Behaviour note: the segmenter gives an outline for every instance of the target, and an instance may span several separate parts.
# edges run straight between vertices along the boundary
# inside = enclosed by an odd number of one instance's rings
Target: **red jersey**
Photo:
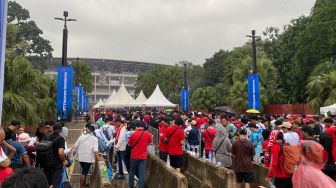
[[[203,133],[202,136],[202,137],[205,143],[205,151],[207,155],[211,150],[212,152],[212,144],[214,139],[216,135],[216,130],[211,128],[206,129]]]
[[[284,168],[284,155],[282,154],[279,155],[279,154],[281,150],[281,146],[278,144],[273,144],[272,148],[271,149],[271,161],[268,175],[266,176],[269,177],[282,178],[291,177],[291,175],[286,174]]]
[[[166,122],[165,121],[161,121],[159,124],[158,128],[159,126],[159,130],[160,128],[165,126]]]
[[[203,117],[202,120],[202,124],[207,124],[209,121],[208,117]]]
[[[202,123],[202,119],[199,117],[197,117],[196,120],[196,126],[199,130],[201,127]]]
[[[147,158],[147,147],[148,145],[153,143],[153,139],[151,134],[147,131],[145,131],[137,144],[132,150],[131,153],[131,158],[137,160],[146,160]],[[139,129],[134,132],[129,139],[128,144],[128,145],[132,146],[136,143],[140,136],[143,130],[144,129]]]
[[[302,140],[304,140],[302,136],[301,130],[300,129],[296,129],[295,132],[298,134],[300,142]]]
[[[183,129],[182,129],[176,125],[173,125],[168,128],[166,136],[169,137],[170,137],[168,145],[168,154],[171,155],[183,155],[182,144],[181,142],[184,141],[184,133]],[[176,128],[176,132],[175,130]]]
[[[159,130],[159,135],[160,133],[159,140],[160,138],[159,143],[159,151],[164,152],[168,152],[168,144],[166,144],[163,142],[164,138],[168,137],[167,136],[167,133],[168,127],[167,127],[164,125],[160,127]]]
[[[150,123],[150,119],[149,115],[145,115],[144,114],[143,119],[148,125]]]
[[[336,147],[336,143],[335,136],[336,127],[334,126],[333,126],[329,128],[326,128],[325,132],[330,135],[331,140],[332,138],[333,144],[333,148]]]

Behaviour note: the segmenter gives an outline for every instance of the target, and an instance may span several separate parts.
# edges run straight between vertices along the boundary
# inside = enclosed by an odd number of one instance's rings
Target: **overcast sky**
[[[174,64],[180,61],[185,60],[198,64],[202,64],[206,58],[210,57],[220,49],[228,50],[242,45],[249,39],[245,37],[252,29],[256,29],[259,35],[269,26],[281,27],[286,24],[292,19],[304,15],[308,15],[316,0],[17,0],[22,6],[30,11],[31,17],[44,32],[44,37],[51,41],[54,51],[53,57],[61,56],[63,22],[52,19],[56,17],[62,17],[64,9],[69,11],[69,17],[79,20],[68,24],[69,33],[68,48],[68,57],[75,57],[100,58],[111,59],[132,60],[166,64]]]

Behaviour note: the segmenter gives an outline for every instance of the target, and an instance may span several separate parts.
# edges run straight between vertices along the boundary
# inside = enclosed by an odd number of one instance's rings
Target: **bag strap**
[[[226,138],[226,135],[223,140],[221,142],[217,149],[216,148],[215,153],[218,151]]]
[[[177,130],[179,127],[178,127],[175,129],[174,130],[167,138],[169,141],[170,139]]]
[[[146,130],[143,130],[140,136],[133,146],[131,147],[134,148],[136,146],[143,135],[145,131]]]

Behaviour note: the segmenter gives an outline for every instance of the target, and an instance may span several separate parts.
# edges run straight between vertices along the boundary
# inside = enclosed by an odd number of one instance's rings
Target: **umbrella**
[[[165,109],[164,112],[167,113],[173,112],[173,109]]]
[[[232,114],[236,114],[236,112],[229,107],[227,106],[221,106],[213,108],[218,111],[222,111],[223,112]]]
[[[250,109],[245,112],[249,113],[253,113],[256,114],[260,113],[258,110],[254,109]]]

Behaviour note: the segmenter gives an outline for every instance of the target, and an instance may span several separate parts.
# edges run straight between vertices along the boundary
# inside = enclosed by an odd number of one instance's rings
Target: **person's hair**
[[[262,135],[264,140],[268,140],[269,136],[271,132],[270,130],[266,129],[262,131]]]
[[[16,126],[20,126],[20,121],[16,120],[12,120],[10,124],[11,125]]]
[[[228,116],[225,114],[223,114],[219,117],[222,119],[228,120]]]
[[[274,125],[279,125],[277,126],[282,125],[283,121],[279,120],[276,120],[274,123]]]
[[[5,133],[5,140],[11,140],[13,137],[14,131],[12,129],[6,128],[4,129]]]
[[[175,124],[179,126],[183,125],[184,122],[182,118],[178,117],[180,118],[176,118],[175,120]]]
[[[284,141],[284,136],[283,132],[279,132],[277,136],[277,140],[281,140]]]
[[[247,135],[247,130],[243,128],[239,130],[239,135]]]
[[[312,118],[316,121],[319,121],[319,119],[320,121],[319,116],[315,116]]]
[[[329,134],[324,132],[322,132],[319,137],[320,144],[321,144],[326,151],[327,151],[329,160],[331,161],[335,161],[331,159],[333,159],[332,150],[332,148],[333,142]]]
[[[52,126],[54,125],[54,121],[50,120],[47,120],[45,123],[45,125],[49,125]]]
[[[333,119],[329,118],[325,118],[327,119],[324,119],[324,123],[333,123],[334,122]]]
[[[53,132],[59,133],[63,132],[62,131],[63,126],[59,123],[55,123],[53,126]]]
[[[301,130],[302,132],[306,132],[308,135],[312,137],[313,135],[314,137],[315,132],[313,128],[309,126],[305,125],[306,126],[303,126]]]
[[[94,128],[95,130],[94,126],[91,125],[93,124],[88,123],[87,122],[86,127],[90,132],[94,132]]]
[[[3,188],[45,188],[49,187],[47,178],[41,170],[37,168],[26,168],[24,169],[17,169],[14,174],[5,180],[1,186]]]
[[[254,123],[249,123],[248,126],[250,128],[257,128],[257,125]]]
[[[311,120],[307,122],[306,125],[313,124],[314,124],[316,123],[312,120]]]
[[[293,121],[293,124],[296,124],[300,126],[301,125],[301,121],[296,119],[296,120]]]
[[[208,123],[210,127],[211,126],[216,124],[214,120],[213,119],[209,119]]]

